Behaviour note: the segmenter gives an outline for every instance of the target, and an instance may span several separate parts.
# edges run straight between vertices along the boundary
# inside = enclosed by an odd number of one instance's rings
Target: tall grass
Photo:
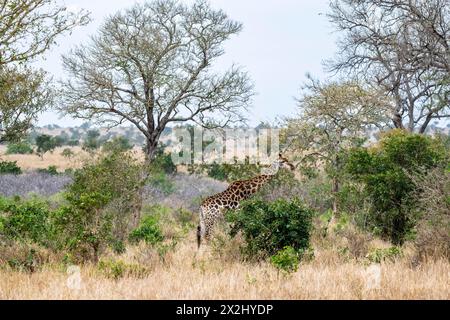
[[[117,279],[106,276],[98,271],[97,267],[90,265],[82,266],[80,275],[65,272],[60,268],[50,267],[31,274],[5,270],[0,271],[0,299],[450,299],[450,265],[444,260],[426,262],[419,268],[412,268],[405,259],[380,264],[381,276],[379,287],[367,287],[369,266],[353,260],[346,261],[334,250],[323,250],[316,252],[316,259],[301,264],[298,271],[289,276],[285,276],[279,273],[268,263],[248,264],[233,260],[228,261],[225,257],[219,258],[207,251],[196,255],[193,238],[182,243],[162,262],[158,256],[141,247],[132,248],[119,258],[130,264],[138,257],[149,270],[142,276],[135,276],[131,273]],[[80,286],[75,288],[67,285],[71,277],[78,277]]]

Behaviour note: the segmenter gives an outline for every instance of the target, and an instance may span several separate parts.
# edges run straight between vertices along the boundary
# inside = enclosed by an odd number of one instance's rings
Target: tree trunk
[[[404,129],[404,128],[401,115],[397,113],[395,115],[394,113],[392,120],[394,124],[395,128],[400,129]]]
[[[145,149],[145,153],[146,159],[148,163],[152,162],[156,155],[158,144],[158,139],[147,139],[146,142]]]
[[[330,233],[330,234],[334,232],[337,221],[339,215],[338,210],[338,203],[337,194],[339,191],[339,181],[337,177],[333,177],[332,182],[332,186],[331,190],[333,198],[332,210],[332,214],[330,219],[328,222],[325,234]]]
[[[338,148],[336,148],[336,153],[333,163],[334,161],[334,169],[335,171],[333,175],[332,182],[332,186],[333,206],[333,216],[336,216],[338,212],[338,201],[337,197],[339,190],[340,185],[339,182],[339,171],[342,170],[341,165]],[[340,143],[340,138],[339,140],[339,145]]]
[[[339,181],[337,177],[334,177],[332,182],[332,186],[333,204],[333,215],[336,215],[338,212],[338,202],[337,195],[339,191]]]
[[[92,244],[93,252],[93,261],[94,263],[98,263],[99,259],[99,248],[100,246],[98,242],[96,242]]]
[[[420,134],[424,134],[428,126],[431,121],[432,117],[432,116],[431,112],[426,118],[425,122],[422,125],[419,131]]]
[[[142,187],[139,187],[136,193],[136,197],[134,200],[133,209],[132,207],[133,215],[132,224],[130,230],[132,230],[138,227],[141,219],[141,213],[142,209],[143,197],[144,186],[140,186]]]

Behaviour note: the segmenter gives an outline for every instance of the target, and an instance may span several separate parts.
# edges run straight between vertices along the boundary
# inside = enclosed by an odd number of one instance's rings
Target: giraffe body
[[[292,170],[293,167],[287,160],[280,155],[279,159],[274,163],[267,174],[263,174],[248,180],[236,181],[230,184],[230,186],[224,191],[209,197],[204,200],[200,208],[200,225],[198,226],[197,233],[198,247],[200,247],[201,241],[202,239],[209,240],[214,226],[218,220],[222,219],[226,210],[233,210],[239,207],[240,202],[249,198],[256,193],[275,176],[282,164],[287,164]]]

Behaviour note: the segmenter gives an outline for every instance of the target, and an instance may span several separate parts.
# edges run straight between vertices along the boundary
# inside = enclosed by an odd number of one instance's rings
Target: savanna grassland
[[[263,15],[243,23],[208,1],[157,0],[117,2],[106,7],[99,1],[66,4],[56,0],[0,0],[0,299],[450,299],[450,0],[329,0],[327,8],[316,7],[316,2],[292,1],[281,7],[277,1],[254,2],[251,17],[268,13],[276,26],[273,31]],[[98,16],[105,17],[93,30],[78,33]],[[49,110],[63,120],[57,124],[38,125],[49,120]],[[293,86],[300,88],[290,107],[282,97],[291,96]],[[315,68],[321,64],[325,72],[314,75],[304,68]],[[50,68],[55,54],[61,57],[58,68]],[[336,52],[320,49],[334,41]],[[337,39],[332,38],[324,30],[333,31]],[[244,35],[241,42],[228,41]],[[69,127],[82,120],[80,127]],[[67,36],[77,29],[76,37]]]
[[[312,256],[301,260],[297,271],[285,272],[277,268],[267,259],[252,261],[245,260],[240,248],[244,242],[242,237],[229,238],[227,225],[222,224],[211,243],[198,251],[195,238],[195,227],[198,221],[197,214],[199,199],[224,189],[227,183],[193,174],[178,173],[169,177],[172,187],[167,193],[160,187],[148,186],[143,210],[160,216],[159,223],[164,240],[157,246],[142,242],[135,244],[128,244],[125,252],[117,253],[110,249],[105,250],[98,262],[87,262],[79,264],[64,262],[65,251],[58,252],[35,245],[15,244],[10,247],[2,247],[0,254],[3,263],[0,272],[0,299],[7,299],[446,299],[450,298],[450,264],[445,257],[431,257],[418,262],[415,246],[411,242],[402,247],[400,252],[390,250],[392,244],[357,229],[351,224],[324,220],[319,216],[314,218],[314,230],[311,235]],[[60,201],[63,188],[72,182],[72,178],[63,174],[50,176],[45,174],[28,171],[9,181],[8,195],[18,194],[25,198],[33,196],[23,187],[37,184],[32,193],[47,197],[54,203]],[[289,190],[281,189],[265,192],[264,197],[271,198],[284,197],[290,192],[301,193],[300,189]],[[45,165],[62,165],[66,160],[55,151],[52,157],[45,157]],[[28,155],[35,158],[32,163],[41,161],[37,155]],[[31,247],[36,251],[28,262]],[[75,157],[70,163],[83,162]],[[9,176],[0,176],[0,181],[5,181]],[[311,189],[306,183],[302,188]],[[374,281],[374,265],[377,273]],[[15,266],[14,261],[22,261]]]
[[[380,288],[367,288],[367,264],[340,256],[333,248],[316,252],[317,256],[314,261],[301,264],[298,271],[288,276],[281,275],[269,263],[248,264],[233,260],[225,256],[220,257],[208,255],[201,258],[195,256],[194,237],[179,245],[166,259],[164,263],[159,261],[158,255],[144,248],[132,248],[126,256],[116,257],[124,261],[133,261],[140,260],[148,271],[141,271],[143,275],[126,275],[116,280],[103,274],[94,266],[87,265],[81,268],[81,282],[80,289],[70,289],[67,284],[72,276],[57,266],[49,266],[32,274],[10,271],[0,271],[0,298],[5,299],[234,299],[450,299],[449,280],[450,266],[447,260],[431,261],[417,267],[412,267],[406,259],[381,264],[381,279]]]

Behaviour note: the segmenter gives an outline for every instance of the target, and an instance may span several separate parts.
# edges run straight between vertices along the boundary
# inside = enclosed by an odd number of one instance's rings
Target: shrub
[[[154,216],[144,216],[141,221],[139,226],[134,230],[130,233],[129,240],[132,242],[136,242],[143,241],[149,244],[153,245],[163,240],[163,236],[160,228],[158,218]]]
[[[394,262],[397,258],[402,256],[402,252],[400,248],[395,246],[394,247],[386,248],[377,248],[373,249],[368,253],[366,257],[370,262],[375,263],[380,263],[384,261],[387,261]]]
[[[296,250],[300,250],[308,248],[310,243],[310,233],[312,226],[312,221],[313,211],[305,206],[297,199],[290,201],[280,199],[270,203],[257,198],[243,202],[238,210],[229,212],[226,216],[227,221],[231,223],[231,235],[233,236],[240,232],[242,232],[246,245],[243,249],[245,254],[250,257],[258,258],[272,255],[287,246],[291,246]]]
[[[17,166],[17,162],[16,161],[12,162],[4,161],[0,161],[0,174],[9,174],[18,175],[22,174],[22,172],[21,168]]]
[[[173,162],[170,155],[164,153],[162,148],[158,148],[155,157],[151,163],[149,170],[149,176],[147,181],[148,185],[156,189],[164,195],[169,195],[175,190],[174,185],[170,178],[176,171],[176,167]]]
[[[78,146],[80,144],[79,140],[73,139],[69,140],[67,142],[68,147],[69,146],[73,146],[71,147]]]
[[[419,191],[415,193],[418,201],[418,209],[420,216],[416,229],[416,238],[414,241],[417,251],[415,258],[421,261],[430,258],[439,258],[444,257],[450,260],[450,168],[447,169],[438,167],[424,175],[413,178],[415,186]]]
[[[44,155],[44,154],[48,152],[53,152],[53,151],[59,144],[58,140],[54,137],[52,137],[48,135],[43,134],[36,137],[37,153],[42,159]]]
[[[172,174],[176,173],[177,169],[176,165],[173,163],[171,155],[167,153],[165,153],[163,148],[159,147],[156,152],[155,158],[152,162],[152,170],[156,172],[161,171],[165,173],[166,174]]]
[[[49,210],[48,203],[37,198],[23,201],[18,198],[12,199],[0,198],[0,234],[8,239],[25,242],[33,242],[39,244],[48,246],[50,241],[52,228],[51,225],[51,211]]]
[[[356,223],[360,227],[365,228],[365,224],[367,215],[368,208],[370,207],[370,201],[367,200],[367,193],[366,193],[363,185],[351,179],[346,179],[344,177],[340,186],[339,190],[336,195],[337,199],[338,207],[341,212],[347,212],[352,214]]]
[[[188,165],[188,172],[191,174],[203,174],[206,172],[207,175],[212,178],[221,181],[225,181],[232,182],[232,181],[249,179],[258,175],[261,173],[261,169],[262,167],[258,164],[250,163],[249,157],[247,156],[244,161],[238,161],[237,157],[234,158],[234,163],[227,163],[219,164],[215,162],[211,164],[195,165]]]
[[[44,169],[37,169],[38,173],[52,175],[57,175],[59,174],[57,170],[57,167],[55,166],[49,166],[48,168]]]
[[[122,136],[119,136],[107,142],[103,145],[102,150],[107,153],[116,152],[124,152],[132,149],[134,147],[133,146],[128,139]]]
[[[124,153],[114,153],[100,158],[93,163],[87,164],[81,169],[74,173],[74,182],[66,189],[65,198],[68,204],[58,209],[58,224],[66,246],[69,251],[74,252],[79,259],[98,261],[99,255],[105,248],[119,241],[123,241],[127,236],[130,226],[135,223],[132,219],[139,216],[141,202],[139,190],[142,183],[141,178],[142,168],[132,156]]]
[[[370,208],[369,223],[372,230],[396,244],[402,244],[411,233],[416,223],[417,218],[414,214],[417,202],[414,196],[416,189],[411,177],[418,174],[421,170],[428,170],[439,165],[445,158],[445,149],[438,141],[426,136],[417,134],[412,134],[402,131],[394,130],[382,138],[377,147],[371,149],[363,148],[353,150],[349,153],[346,165],[346,169],[351,177],[364,184],[364,189],[370,200]]]
[[[174,215],[175,220],[184,228],[189,229],[191,229],[195,227],[195,222],[194,224],[195,219],[195,215],[196,214],[191,211],[181,208],[177,209],[179,210],[175,210]]]
[[[264,200],[269,201],[274,201],[280,198],[288,200],[292,200],[293,198],[298,197],[301,189],[302,189],[302,185],[299,180],[295,179],[295,175],[292,171],[284,170],[280,170],[276,176],[267,184],[263,186],[259,193]]]
[[[102,275],[106,276],[107,278],[111,278],[117,280],[121,278],[126,277],[142,278],[148,275],[150,271],[146,267],[139,264],[133,263],[127,263],[121,260],[105,259],[101,259],[98,264],[98,269]]]
[[[249,179],[261,174],[261,166],[258,164],[250,163],[249,157],[246,157],[243,162],[239,162],[236,157],[233,164],[226,163],[222,164],[213,163],[212,165],[207,165],[205,166],[208,176],[215,179],[222,181],[226,181],[230,182],[232,181]]]
[[[175,190],[175,186],[174,185],[165,172],[161,171],[156,171],[151,174],[148,179],[148,184],[153,187],[159,190],[162,194],[167,195],[171,194]]]
[[[37,271],[45,265],[51,262],[53,256],[51,251],[38,245],[24,242],[8,241],[0,241],[0,266],[16,271],[23,272],[32,273]]]
[[[82,146],[82,149],[89,152],[92,152],[100,147],[100,140],[99,142],[100,132],[97,130],[89,130],[87,133]]]
[[[217,164],[215,161],[214,163],[210,165],[207,169],[207,175],[212,178],[221,181],[225,181],[228,179],[228,175],[229,173],[224,165]]]
[[[275,255],[271,256],[271,262],[273,266],[282,271],[286,273],[290,273],[298,271],[299,260],[300,261],[299,257],[299,253],[294,248],[290,246],[286,246],[286,247],[276,253]]]
[[[75,153],[70,149],[69,148],[65,148],[61,153],[62,156],[69,159],[75,156]]]
[[[27,154],[31,154],[33,153],[33,149],[30,144],[26,141],[20,141],[22,142],[8,144],[6,152],[7,155],[14,154],[20,154],[24,155]]]
[[[66,144],[67,144],[68,138],[68,137],[64,135],[60,135],[52,138],[54,143],[55,147],[61,147]]]

